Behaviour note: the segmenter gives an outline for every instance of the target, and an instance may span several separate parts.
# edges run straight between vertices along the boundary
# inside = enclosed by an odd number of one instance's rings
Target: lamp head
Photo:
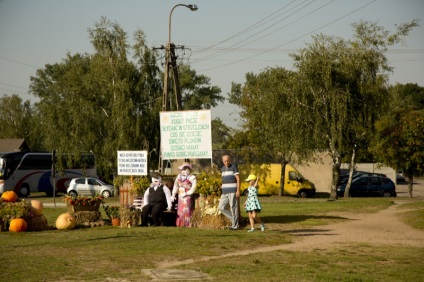
[[[191,11],[197,11],[198,10],[198,6],[194,4],[191,4],[187,5],[188,9],[189,7]]]

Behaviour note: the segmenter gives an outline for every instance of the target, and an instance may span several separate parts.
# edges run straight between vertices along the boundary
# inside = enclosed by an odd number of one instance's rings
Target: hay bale
[[[195,227],[209,229],[222,229],[231,224],[231,223],[224,215],[220,214],[216,215],[204,214],[203,215],[202,210],[198,209],[193,211],[191,222],[192,220],[192,226]]]
[[[121,227],[129,227],[134,226],[141,225],[141,211],[136,209],[121,208],[120,211],[120,215]]]
[[[25,219],[27,223],[27,230],[30,231],[41,231],[49,229],[48,226],[47,218],[42,214],[40,215],[38,215],[30,216],[26,218]]]
[[[82,212],[77,212],[73,214],[75,217],[77,226],[82,226],[89,227],[96,226],[100,226],[104,225],[104,223],[101,216],[101,213],[97,211],[80,211]]]

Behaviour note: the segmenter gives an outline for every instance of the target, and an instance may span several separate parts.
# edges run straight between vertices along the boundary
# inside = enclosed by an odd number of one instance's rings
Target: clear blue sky
[[[311,35],[319,33],[350,39],[352,35],[351,23],[361,20],[376,22],[390,30],[394,30],[395,25],[416,19],[421,19],[421,26],[413,30],[406,40],[406,46],[393,46],[388,53],[389,62],[395,68],[389,83],[415,83],[424,87],[424,0],[335,0],[269,0],[265,1],[251,0],[194,0],[190,2],[179,1],[139,0],[36,0],[0,0],[0,96],[18,94],[25,100],[34,101],[34,97],[28,95],[30,76],[34,76],[37,69],[43,68],[45,64],[60,63],[67,53],[94,53],[88,37],[87,29],[92,28],[102,15],[119,24],[127,33],[130,44],[134,43],[132,39],[133,32],[139,28],[145,32],[149,47],[165,45],[168,39],[168,18],[172,7],[177,4],[197,4],[200,10],[193,12],[184,7],[177,7],[172,14],[172,42],[190,49],[180,54],[179,59],[189,63],[199,74],[203,74],[211,78],[211,84],[221,87],[224,96],[230,91],[231,82],[243,83],[246,72],[258,72],[267,67],[281,66],[287,69],[292,69],[292,61],[288,54],[306,46],[311,40]],[[212,117],[220,117],[227,125],[234,126],[238,124],[237,108],[225,102],[212,110]]]

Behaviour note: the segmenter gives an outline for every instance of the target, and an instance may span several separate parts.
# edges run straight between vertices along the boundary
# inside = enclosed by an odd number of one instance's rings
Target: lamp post
[[[168,38],[168,42],[166,47],[165,58],[164,82],[163,97],[163,105],[162,109],[163,111],[167,111],[168,89],[169,72],[169,68],[171,53],[171,22],[172,14],[175,8],[179,6],[183,6],[190,9],[192,11],[197,11],[198,9],[197,5],[191,4],[176,4],[171,10],[169,16]],[[182,109],[177,109],[180,110]]]

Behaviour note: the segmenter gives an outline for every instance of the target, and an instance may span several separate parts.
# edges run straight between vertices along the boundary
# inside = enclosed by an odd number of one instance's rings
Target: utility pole
[[[167,111],[174,110],[178,111],[182,110],[182,99],[179,78],[177,63],[177,58],[174,51],[179,49],[183,50],[186,48],[183,46],[175,46],[172,42],[168,49],[162,45],[161,47],[153,47],[154,50],[165,50],[164,80],[162,111]],[[171,72],[173,75],[173,87],[174,97],[171,97],[169,91],[170,85],[169,81]],[[169,69],[172,68],[172,71]],[[175,104],[172,102],[175,101]]]
[[[167,111],[172,110],[172,99],[169,99],[169,69],[172,65],[174,76],[174,89],[176,105],[176,110],[178,111],[182,110],[182,106],[180,86],[175,53],[176,46],[171,43],[171,22],[172,16],[174,9],[180,6],[186,7],[192,11],[197,11],[198,9],[197,5],[191,4],[176,4],[171,10],[169,15],[168,26],[168,42],[166,48],[162,46],[159,48],[152,48],[155,49],[165,49],[165,55],[164,78],[163,100],[162,111]],[[163,169],[162,150],[160,150],[159,155],[159,171],[163,174]]]

